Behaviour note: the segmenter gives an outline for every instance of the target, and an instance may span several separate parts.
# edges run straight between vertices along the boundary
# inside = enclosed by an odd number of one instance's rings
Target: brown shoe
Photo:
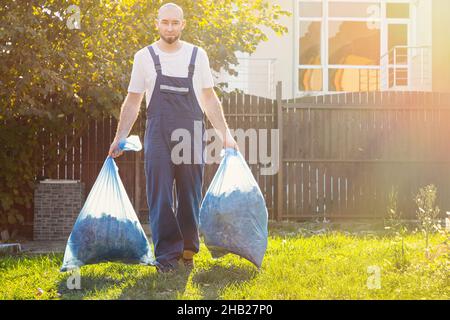
[[[177,273],[175,272],[179,271],[179,266],[180,266],[179,262],[175,263],[174,265],[174,263],[166,265],[160,264],[161,263],[156,263],[156,269],[159,274],[168,274]]]
[[[193,269],[194,267],[194,263],[193,259],[186,259],[182,258],[183,263],[185,268],[189,269]]]
[[[195,252],[188,250],[184,250],[183,254],[182,259],[181,259],[185,267],[185,268],[190,269],[190,270],[194,268],[194,264],[193,257],[195,254]]]

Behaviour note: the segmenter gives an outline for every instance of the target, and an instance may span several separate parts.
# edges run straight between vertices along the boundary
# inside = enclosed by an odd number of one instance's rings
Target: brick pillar
[[[35,190],[34,197],[35,208],[34,209],[34,223],[33,240],[67,240],[70,233],[84,203],[84,183],[73,180],[45,180],[40,182]]]

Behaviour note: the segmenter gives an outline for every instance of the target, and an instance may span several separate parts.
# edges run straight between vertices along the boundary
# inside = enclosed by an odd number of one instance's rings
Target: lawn
[[[231,254],[214,261],[203,243],[200,252],[195,258],[195,269],[191,272],[183,272],[173,275],[159,275],[153,267],[112,263],[85,266],[81,267],[80,289],[68,289],[67,281],[71,274],[59,272],[63,256],[62,252],[42,255],[21,255],[0,258],[0,299],[446,299],[450,299],[448,247],[442,234],[434,234],[430,240],[431,251],[429,257],[425,257],[425,241],[422,234],[412,231],[405,236],[405,254],[401,255],[401,243],[384,231],[364,231],[336,226],[310,223],[271,223],[268,248],[261,269],[257,270],[251,263]]]

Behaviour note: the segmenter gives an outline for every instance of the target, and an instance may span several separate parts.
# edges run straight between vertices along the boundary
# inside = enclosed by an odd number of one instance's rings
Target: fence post
[[[277,207],[276,211],[275,216],[276,221],[280,221],[283,213],[283,170],[284,166],[283,157],[283,120],[282,115],[283,117],[282,94],[282,82],[278,80],[276,88],[277,110],[277,116],[279,139],[278,143],[279,163],[279,167],[277,179]]]

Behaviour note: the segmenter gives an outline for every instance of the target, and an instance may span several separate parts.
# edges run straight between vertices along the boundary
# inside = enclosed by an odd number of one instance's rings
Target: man
[[[200,126],[202,136],[204,132],[204,113],[222,139],[224,148],[239,148],[229,131],[220,102],[213,88],[214,85],[207,54],[204,50],[180,39],[181,34],[186,24],[183,15],[183,10],[176,4],[168,3],[160,7],[155,23],[161,38],[151,45],[140,50],[135,54],[133,68],[127,96],[122,106],[117,132],[108,154],[114,158],[119,156],[124,152],[119,150],[118,145],[121,140],[127,137],[137,117],[144,92],[146,92],[147,112],[147,119],[144,143],[146,187],[153,241],[158,272],[167,272],[175,270],[182,264],[189,268],[193,266],[193,255],[199,251],[198,219],[201,202],[204,165],[203,153],[205,146],[203,139],[194,129]],[[171,140],[172,132],[181,128],[190,134],[194,148],[182,151],[189,153],[190,163],[175,163],[171,157],[173,148],[177,142]],[[172,195],[174,180],[176,185],[178,209],[175,215],[172,206],[173,200]]]

